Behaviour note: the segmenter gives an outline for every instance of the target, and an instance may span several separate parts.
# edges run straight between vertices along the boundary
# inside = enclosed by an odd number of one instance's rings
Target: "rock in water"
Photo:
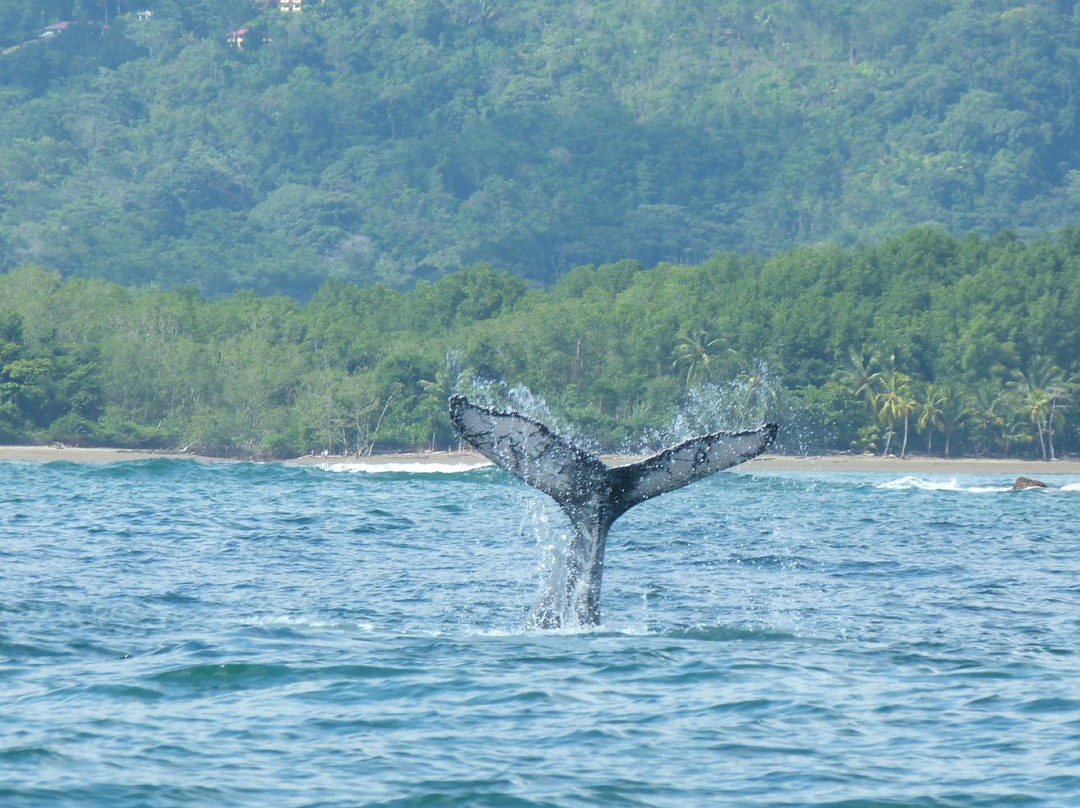
[[[1012,487],[1012,490],[1021,490],[1031,488],[1046,488],[1047,486],[1044,482],[1030,478],[1021,476],[1016,479]]]

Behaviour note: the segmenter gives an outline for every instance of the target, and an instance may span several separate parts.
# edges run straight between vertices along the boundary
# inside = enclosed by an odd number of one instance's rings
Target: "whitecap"
[[[491,465],[486,462],[477,461],[468,463],[406,462],[380,463],[324,463],[317,466],[320,470],[336,473],[354,473],[377,474],[395,473],[408,474],[441,474],[462,473],[476,470]]]
[[[338,619],[331,619],[319,617],[302,615],[279,615],[273,616],[254,617],[251,621],[251,625],[262,627],[281,627],[303,629],[324,629],[349,631],[356,630],[364,632],[372,632],[376,629],[374,624],[366,621],[357,621]]]
[[[1012,486],[962,485],[956,478],[944,479],[928,479],[911,476],[906,476],[901,478],[878,484],[876,488],[884,490],[908,490],[941,491],[973,493],[997,493],[1010,491]]]

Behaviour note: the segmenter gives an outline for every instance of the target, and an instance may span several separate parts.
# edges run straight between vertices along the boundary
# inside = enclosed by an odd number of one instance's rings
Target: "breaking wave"
[[[998,484],[977,484],[960,481],[956,478],[944,479],[923,478],[912,476],[907,476],[877,484],[875,488],[883,490],[913,490],[958,492],[980,494],[1000,493],[1013,491],[1013,486],[1011,482]],[[1080,483],[1069,483],[1059,487],[1049,483],[1046,488],[1029,488],[1024,491],[1080,491]]]
[[[451,474],[468,472],[489,466],[489,461],[479,461],[445,463],[428,461],[372,463],[354,462],[324,463],[317,466],[320,470],[335,473],[376,474]]]

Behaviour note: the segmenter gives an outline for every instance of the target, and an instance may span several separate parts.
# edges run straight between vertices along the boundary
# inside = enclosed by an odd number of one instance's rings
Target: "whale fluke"
[[[609,467],[594,455],[560,436],[540,422],[512,411],[500,411],[470,403],[464,395],[453,395],[449,403],[451,421],[463,438],[483,455],[532,486],[552,497],[568,516],[575,531],[564,570],[555,570],[549,585],[531,611],[530,624],[551,629],[571,623],[587,626],[600,623],[600,594],[606,539],[613,522],[631,507],[759,455],[774,441],[778,426],[769,423],[754,430],[734,432],[721,431],[689,439],[641,461],[623,466]]]

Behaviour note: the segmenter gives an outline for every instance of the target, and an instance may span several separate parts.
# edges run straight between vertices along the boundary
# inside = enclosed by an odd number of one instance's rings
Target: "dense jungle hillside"
[[[904,2],[829,0],[574,0],[304,0],[302,12],[282,13],[274,3],[233,0],[1,0],[0,5],[0,269],[34,263],[67,276],[102,278],[125,285],[189,286],[210,297],[244,288],[308,299],[328,280],[408,288],[480,261],[540,284],[552,283],[576,266],[625,260],[696,264],[722,251],[762,256],[809,244],[874,244],[921,224],[952,234],[1010,229],[1024,239],[1080,220],[1080,12],[1064,0],[911,0]]]

